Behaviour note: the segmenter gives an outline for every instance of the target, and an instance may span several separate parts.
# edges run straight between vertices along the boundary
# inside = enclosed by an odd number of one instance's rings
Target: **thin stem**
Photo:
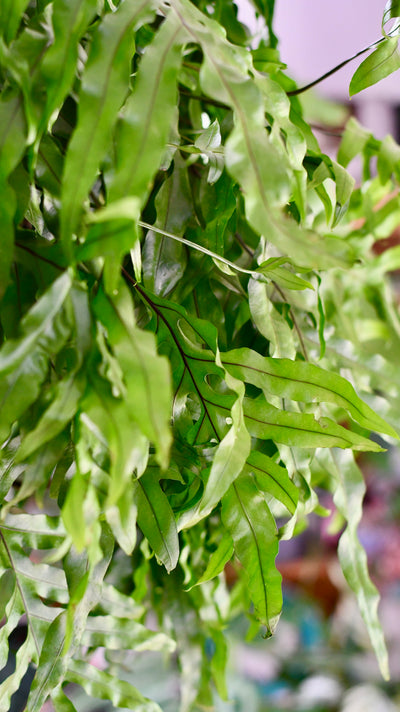
[[[304,86],[294,90],[288,91],[287,94],[289,96],[295,96],[300,94],[308,90],[326,79],[338,71],[352,61],[375,47],[379,44],[387,39],[387,37],[381,37],[373,43],[367,47],[361,50],[356,53],[351,57],[343,61],[334,67],[330,70],[311,82]]]
[[[186,245],[191,248],[201,252],[209,256],[213,259],[226,265],[233,270],[249,275],[256,279],[261,279],[263,275],[256,271],[243,268],[204,247],[186,239],[187,238],[180,237],[145,222],[139,220],[138,223],[141,227],[148,229],[181,243]]]
[[[209,104],[218,108],[222,108],[229,111],[231,107],[224,103],[214,99],[208,97],[203,95],[195,95],[190,92],[180,88],[180,93],[185,96]]]

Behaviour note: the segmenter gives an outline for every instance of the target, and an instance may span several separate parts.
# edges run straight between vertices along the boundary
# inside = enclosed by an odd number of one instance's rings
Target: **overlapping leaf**
[[[377,612],[380,596],[369,575],[366,553],[359,540],[357,530],[362,514],[362,503],[366,488],[362,474],[353,458],[351,453],[342,452],[334,455],[328,452],[323,454],[318,454],[318,459],[334,478],[335,484],[334,500],[339,511],[344,517],[347,523],[346,527],[340,539],[338,552],[343,572],[349,585],[356,594],[360,609],[363,617],[384,678],[389,678],[388,655]]]
[[[41,386],[47,374],[50,358],[60,350],[69,336],[73,327],[71,304],[68,299],[72,286],[71,274],[66,271],[37,302],[21,323],[21,336],[14,341],[6,341],[0,352],[1,389],[0,441],[6,437],[13,423],[31,404],[38,397]]]
[[[119,110],[129,90],[129,74],[133,51],[132,32],[138,24],[143,23],[153,12],[153,3],[143,0],[143,2],[122,3],[117,12],[108,14],[98,27],[92,42],[90,52],[82,79],[79,97],[79,113],[78,122],[68,149],[63,179],[61,223],[61,234],[66,250],[70,252],[72,236],[77,231],[83,209],[83,204],[94,181],[100,164],[110,146],[112,128],[117,119]]]
[[[260,495],[251,476],[244,473],[237,478],[223,499],[222,515],[224,523],[233,539],[236,553],[243,565],[247,575],[250,595],[255,607],[257,617],[266,627],[268,635],[272,635],[277,624],[282,609],[281,576],[275,566],[275,559],[278,552],[278,541],[276,524],[265,501]]]
[[[381,418],[364,402],[357,395],[350,383],[338,375],[326,371],[313,364],[285,359],[267,358],[248,349],[242,349],[225,353],[222,360],[225,367],[235,376],[262,389],[265,393],[304,402],[330,402],[346,409],[355,420],[365,428],[384,433],[393,437],[398,437],[395,430]]]

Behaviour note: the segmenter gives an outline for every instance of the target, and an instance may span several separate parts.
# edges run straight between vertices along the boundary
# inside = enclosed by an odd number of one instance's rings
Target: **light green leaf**
[[[334,498],[335,504],[347,523],[345,530],[340,538],[338,552],[343,572],[350,587],[356,594],[361,613],[365,622],[383,677],[389,680],[388,655],[381,626],[377,613],[380,596],[368,573],[367,555],[358,538],[357,530],[362,514],[362,503],[365,492],[365,485],[362,474],[350,452],[341,452],[329,453],[318,453],[317,458],[333,476],[335,481]]]
[[[143,474],[141,478],[135,482],[135,495],[138,511],[138,524],[157,557],[164,565],[168,572],[172,571],[177,565],[179,553],[179,545],[177,529],[173,513],[166,496],[160,486],[158,479],[153,477],[151,471]]]
[[[234,128],[226,142],[225,151],[227,169],[238,182],[243,190],[248,221],[257,232],[266,236],[283,254],[288,254],[300,265],[315,267],[343,266],[353,259],[345,242],[329,236],[322,238],[315,233],[301,229],[294,221],[283,216],[280,211],[287,203],[291,192],[290,165],[286,153],[270,140],[265,129],[265,109],[263,96],[247,73],[251,70],[248,53],[230,45],[217,29],[216,23],[197,12],[184,0],[174,0],[173,6],[195,41],[203,47],[204,59],[200,74],[200,79],[204,92],[218,101],[226,102],[234,111]]]
[[[232,538],[228,533],[225,533],[218,545],[216,550],[209,556],[209,560],[206,569],[202,575],[188,590],[196,586],[211,580],[217,576],[223,571],[226,564],[231,560],[234,550]]]
[[[232,426],[217,447],[204,493],[197,508],[197,517],[203,517],[209,514],[219,501],[242,470],[250,451],[251,443],[249,434],[245,424],[243,413],[244,385],[226,371],[225,378],[227,386],[233,391],[237,393],[237,398],[231,408],[231,416]],[[215,362],[222,365],[219,354]]]
[[[338,163],[332,161],[332,168],[335,179],[336,195],[335,218],[333,222],[333,227],[335,227],[340,221],[346,212],[348,208],[355,183],[355,179]]]
[[[244,567],[247,576],[250,596],[255,608],[256,615],[266,627],[268,635],[272,635],[278,622],[282,607],[281,576],[275,565],[275,561],[278,551],[278,541],[276,524],[265,501],[259,493],[251,476],[247,475],[240,475],[223,498],[222,505],[222,516],[224,524],[232,537],[236,554]]]
[[[94,34],[89,55],[82,78],[79,96],[79,109],[78,122],[69,145],[66,157],[62,185],[61,238],[67,253],[71,253],[72,235],[78,232],[84,202],[96,176],[99,165],[110,145],[113,126],[117,119],[119,110],[129,90],[129,76],[133,50],[133,30],[152,13],[153,1],[147,0],[140,1],[125,2],[120,5],[117,11],[106,15]]]
[[[0,7],[0,26],[4,39],[8,44],[12,41],[16,34],[23,17],[23,14],[30,0],[2,0]]]
[[[275,357],[280,358],[287,358],[294,359],[296,355],[296,350],[293,333],[288,323],[276,308],[267,295],[267,286],[251,278],[248,285],[249,299],[249,304],[252,317],[258,330],[270,343],[270,354]]]
[[[398,181],[399,178],[400,150],[399,145],[389,133],[382,141],[378,155],[377,167],[379,176],[384,185],[394,173]]]
[[[22,681],[28,670],[29,664],[32,658],[32,654],[34,650],[32,635],[28,632],[27,638],[19,648],[16,654],[15,665],[15,672],[2,681],[0,688],[0,704],[7,710],[11,709],[11,703],[13,696],[20,690]]]
[[[211,661],[211,670],[213,677],[219,696],[224,700],[228,700],[228,693],[226,683],[226,668],[228,660],[228,646],[226,638],[221,630],[211,629],[210,634],[215,646],[215,649]]]
[[[265,275],[275,282],[283,287],[296,290],[313,289],[313,287],[311,283],[299,277],[288,269],[276,263],[276,258],[271,258],[261,263],[255,271]]]
[[[27,712],[40,712],[44,703],[53,690],[63,680],[66,670],[68,661],[62,656],[65,639],[66,621],[66,612],[61,612],[49,627],[45,637],[39,661],[39,666],[36,672],[31,688],[26,708]]]
[[[294,514],[297,506],[299,496],[297,488],[290,478],[286,469],[278,464],[271,458],[259,451],[253,449],[248,458],[244,470],[245,473],[252,473],[258,488],[262,492],[272,496],[283,504],[291,514]]]
[[[96,668],[88,663],[75,660],[70,662],[67,676],[68,680],[81,686],[91,697],[108,700],[116,707],[124,707],[135,710],[135,712],[162,712],[160,707],[155,703],[143,697],[137,689],[127,682],[120,680],[114,676]]]
[[[163,633],[151,630],[139,623],[122,617],[117,619],[112,615],[106,616],[101,616],[97,615],[89,617],[82,638],[82,644],[91,647],[104,647],[110,650],[124,650],[128,649],[138,651],[145,651],[149,650],[160,651],[167,653],[175,652],[176,644],[173,640]]]
[[[61,687],[59,687],[51,693],[51,697],[50,698],[54,706],[56,712],[77,712],[76,708],[72,703],[70,699],[66,696]]]
[[[222,354],[222,362],[229,372],[236,377],[260,388],[266,393],[305,402],[330,402],[345,408],[358,423],[366,428],[398,438],[397,432],[358,397],[352,385],[339,375],[327,371],[311,363],[264,357],[249,349],[239,349]]]
[[[185,36],[182,25],[171,11],[147,49],[141,62],[133,92],[126,102],[122,112],[122,118],[118,126],[115,141],[116,160],[114,170],[107,183],[110,202],[129,195],[138,196],[142,205],[147,196],[155,174],[159,167],[164,154],[172,123],[175,118],[176,105],[177,77],[181,61],[181,49]]]
[[[388,38],[383,42],[363,61],[354,74],[351,80],[349,88],[349,93],[350,97],[375,84],[400,68],[400,56],[397,49],[398,43],[398,38]]]
[[[264,397],[260,397],[255,400],[245,398],[244,409],[246,426],[252,436],[262,439],[270,439],[289,446],[302,448],[327,447],[351,448],[355,450],[378,452],[383,450],[378,444],[359,435],[335,423],[327,417],[316,418],[312,415],[280,410],[268,404]]]

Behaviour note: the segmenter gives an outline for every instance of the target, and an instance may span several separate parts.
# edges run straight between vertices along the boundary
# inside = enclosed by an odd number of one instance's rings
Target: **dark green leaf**
[[[282,607],[281,576],[275,566],[275,559],[278,552],[278,541],[276,524],[265,501],[258,492],[251,475],[240,475],[223,498],[222,518],[225,525],[232,537],[236,554],[244,567],[248,581],[250,597],[254,604],[257,617],[266,626],[268,635],[272,635],[278,622]]]
[[[61,235],[66,250],[71,251],[72,234],[80,232],[79,225],[83,209],[83,204],[94,181],[99,165],[110,145],[112,129],[117,119],[119,110],[129,89],[129,79],[130,65],[134,49],[132,31],[152,13],[150,0],[144,0],[140,3],[122,3],[116,12],[108,14],[99,25],[94,35],[82,80],[79,96],[79,111],[78,122],[68,149],[63,177],[62,192]]]
[[[149,472],[144,474],[135,484],[135,497],[138,509],[138,524],[157,557],[164,565],[169,573],[176,567],[179,554],[179,545],[177,529],[173,513],[167,498],[161,488],[158,479],[154,479],[153,475]]]
[[[375,84],[400,68],[400,58],[397,47],[398,43],[398,38],[388,38],[383,42],[363,61],[354,74],[350,83],[349,91],[350,97]]]

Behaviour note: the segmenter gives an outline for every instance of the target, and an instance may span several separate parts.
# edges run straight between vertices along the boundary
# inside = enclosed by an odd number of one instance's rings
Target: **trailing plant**
[[[38,712],[49,697],[58,712],[75,709],[63,689],[70,681],[116,706],[149,712],[161,709],[121,677],[113,650],[173,651],[181,670],[181,710],[212,703],[211,679],[224,697],[225,625],[241,610],[248,614],[253,634],[273,635],[282,609],[281,577],[275,564],[279,544],[305,527],[309,513],[325,514],[317,499],[321,488],[331,491],[344,525],[338,552],[345,577],[356,595],[384,676],[388,671],[386,651],[377,615],[378,594],[368,575],[366,556],[356,535],[365,487],[356,459],[359,451],[378,451],[398,437],[400,380],[397,365],[400,325],[387,273],[400,266],[398,246],[376,257],[372,245],[388,235],[399,219],[399,147],[390,136],[379,142],[353,119],[347,124],[336,161],[323,153],[302,111],[301,93],[284,72],[272,26],[274,1],[254,0],[255,10],[267,20],[264,36],[256,47],[229,0],[146,0],[3,0],[0,6],[0,207],[1,373],[0,668],[6,665],[11,633],[23,623],[27,636],[16,652],[15,669],[0,685],[1,708],[6,710],[28,669],[35,670],[26,710]],[[384,35],[353,77],[352,94],[397,68],[397,2],[386,4]],[[364,159],[364,177],[359,187],[345,168],[357,154]],[[97,648],[104,648],[102,670],[90,663]],[[236,571],[233,585],[223,573],[228,563]],[[157,630],[147,626],[149,613],[157,616]]]

